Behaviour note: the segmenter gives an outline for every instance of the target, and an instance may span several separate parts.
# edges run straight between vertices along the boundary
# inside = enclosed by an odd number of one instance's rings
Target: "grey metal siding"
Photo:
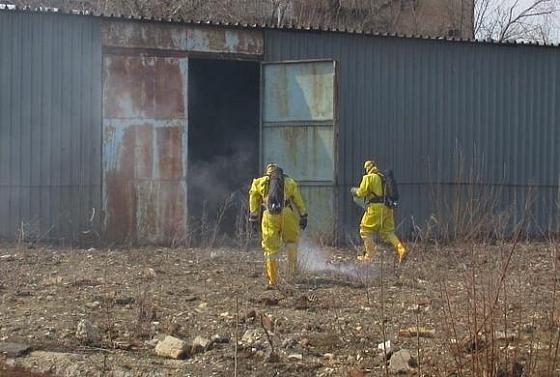
[[[532,209],[531,231],[558,230],[558,213],[560,162],[560,129],[558,111],[560,104],[560,48],[517,45],[499,45],[398,38],[349,35],[333,33],[266,30],[265,35],[265,61],[332,58],[340,61],[339,94],[340,118],[339,153],[340,164],[339,179],[340,192],[339,205],[342,231],[355,232],[361,211],[351,201],[348,190],[359,183],[364,158],[374,158],[382,168],[393,168],[400,185],[402,200],[396,216],[401,232],[411,233],[413,222],[422,226],[437,209],[439,198],[449,200],[460,187],[469,187],[468,182],[474,182],[479,193],[493,191],[500,199],[499,208],[504,209],[513,203],[516,207],[515,220],[520,218],[528,190],[535,186],[537,197]],[[460,177],[459,166],[476,169],[474,178]],[[464,162],[460,164],[458,155],[464,156]],[[447,221],[440,216],[439,221]]]
[[[74,240],[90,231],[98,230],[101,200],[101,107],[102,67],[99,19],[64,15],[9,11],[0,13],[0,237],[15,238],[22,227],[27,238]]]

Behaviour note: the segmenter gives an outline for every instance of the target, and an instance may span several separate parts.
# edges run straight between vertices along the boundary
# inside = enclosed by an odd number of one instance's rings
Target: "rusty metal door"
[[[103,96],[104,110],[103,171],[103,201],[105,213],[105,224],[108,240],[115,242],[154,243],[167,243],[180,242],[185,235],[186,219],[187,104],[188,62],[186,58],[113,55],[105,55]]]
[[[302,61],[271,63],[263,63],[261,71],[261,166],[269,162],[275,162],[284,168],[285,172],[297,180],[308,209],[310,220],[309,232],[322,237],[336,237],[335,226],[337,222],[336,194],[337,180],[337,133],[338,129],[337,88],[337,62],[332,60],[322,61]]]

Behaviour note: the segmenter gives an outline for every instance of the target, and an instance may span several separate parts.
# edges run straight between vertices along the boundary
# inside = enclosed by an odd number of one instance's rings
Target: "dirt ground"
[[[405,266],[397,266],[392,251],[381,249],[374,263],[367,265],[354,263],[355,250],[333,249],[305,243],[300,250],[301,273],[290,277],[281,258],[281,283],[277,290],[266,290],[262,254],[256,246],[250,251],[149,248],[116,250],[76,249],[49,247],[5,247],[0,249],[0,353],[2,343],[17,343],[31,347],[20,355],[0,355],[0,376],[21,375],[13,369],[63,376],[374,376],[401,372],[413,375],[556,375],[560,369],[556,362],[559,336],[556,298],[558,242],[513,244],[442,246],[426,243],[409,243],[410,256]],[[196,354],[177,360],[157,356],[153,348],[168,335],[189,341],[198,336],[209,339],[211,344]],[[89,343],[76,337],[77,324],[84,318],[100,329],[103,338]],[[379,346],[390,341],[387,358]],[[406,362],[400,367],[396,355]]]

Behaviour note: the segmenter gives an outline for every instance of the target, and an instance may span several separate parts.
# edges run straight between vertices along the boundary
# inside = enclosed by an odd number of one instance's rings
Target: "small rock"
[[[302,339],[299,343],[302,347],[308,347],[310,344],[310,340],[306,338]]]
[[[31,347],[23,344],[14,343],[10,342],[0,342],[0,353],[9,357],[18,357],[22,356],[26,354],[30,351]]]
[[[154,269],[152,268],[147,267],[141,270],[141,276],[145,279],[152,279],[156,277],[157,275]]]
[[[294,353],[295,354],[291,354],[288,356],[288,360],[295,361],[301,361],[303,359],[303,355],[302,354],[298,354]]]
[[[86,303],[85,306],[90,309],[95,309],[101,306],[101,303],[99,301],[95,301],[91,303]]]
[[[100,342],[102,338],[101,331],[94,325],[90,321],[83,319],[78,323],[76,333],[76,338],[85,344],[95,344]]]
[[[191,355],[195,355],[199,353],[206,352],[204,351],[208,350],[211,345],[212,344],[210,340],[201,336],[197,336],[193,341],[191,345],[190,354]]]
[[[87,249],[87,253],[88,252],[92,253],[97,251],[96,248],[92,248],[94,247]]]
[[[191,302],[197,300],[197,297],[193,295],[188,295],[190,296],[185,296],[184,300],[188,302]]]
[[[260,334],[258,330],[254,329],[248,329],[243,335],[241,339],[241,342],[248,345],[252,345],[253,344],[260,339]]]
[[[0,261],[4,262],[8,262],[16,260],[14,259],[16,258],[12,255],[3,255],[1,256],[0,257]]]
[[[203,311],[207,309],[208,307],[208,303],[204,302],[200,303],[197,307],[197,311]]]
[[[401,373],[407,373],[415,370],[417,364],[413,358],[408,350],[401,350],[393,354],[389,362],[389,370],[394,373],[400,374]]]
[[[166,357],[174,359],[181,359],[187,356],[188,343],[178,338],[170,336],[166,336],[164,340],[159,342],[158,343],[155,348],[155,353],[159,356]]]

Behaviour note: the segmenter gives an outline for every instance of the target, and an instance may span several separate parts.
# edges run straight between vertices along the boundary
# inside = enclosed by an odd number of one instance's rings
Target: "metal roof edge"
[[[48,14],[78,16],[127,21],[154,22],[161,23],[235,28],[246,29],[283,31],[292,32],[333,33],[387,38],[438,41],[454,43],[467,43],[481,45],[515,46],[551,47],[555,48],[560,47],[560,43],[547,43],[532,41],[522,41],[512,40],[500,41],[491,39],[479,40],[472,38],[450,37],[377,32],[369,30],[332,28],[321,26],[312,25],[306,26],[293,24],[280,26],[272,24],[262,23],[248,23],[225,21],[203,20],[198,20],[179,18],[162,18],[127,15],[119,14],[119,15],[94,12],[86,10],[61,10],[57,8],[45,7],[38,7],[32,8],[28,6],[23,7],[0,3],[0,12],[44,13]]]

